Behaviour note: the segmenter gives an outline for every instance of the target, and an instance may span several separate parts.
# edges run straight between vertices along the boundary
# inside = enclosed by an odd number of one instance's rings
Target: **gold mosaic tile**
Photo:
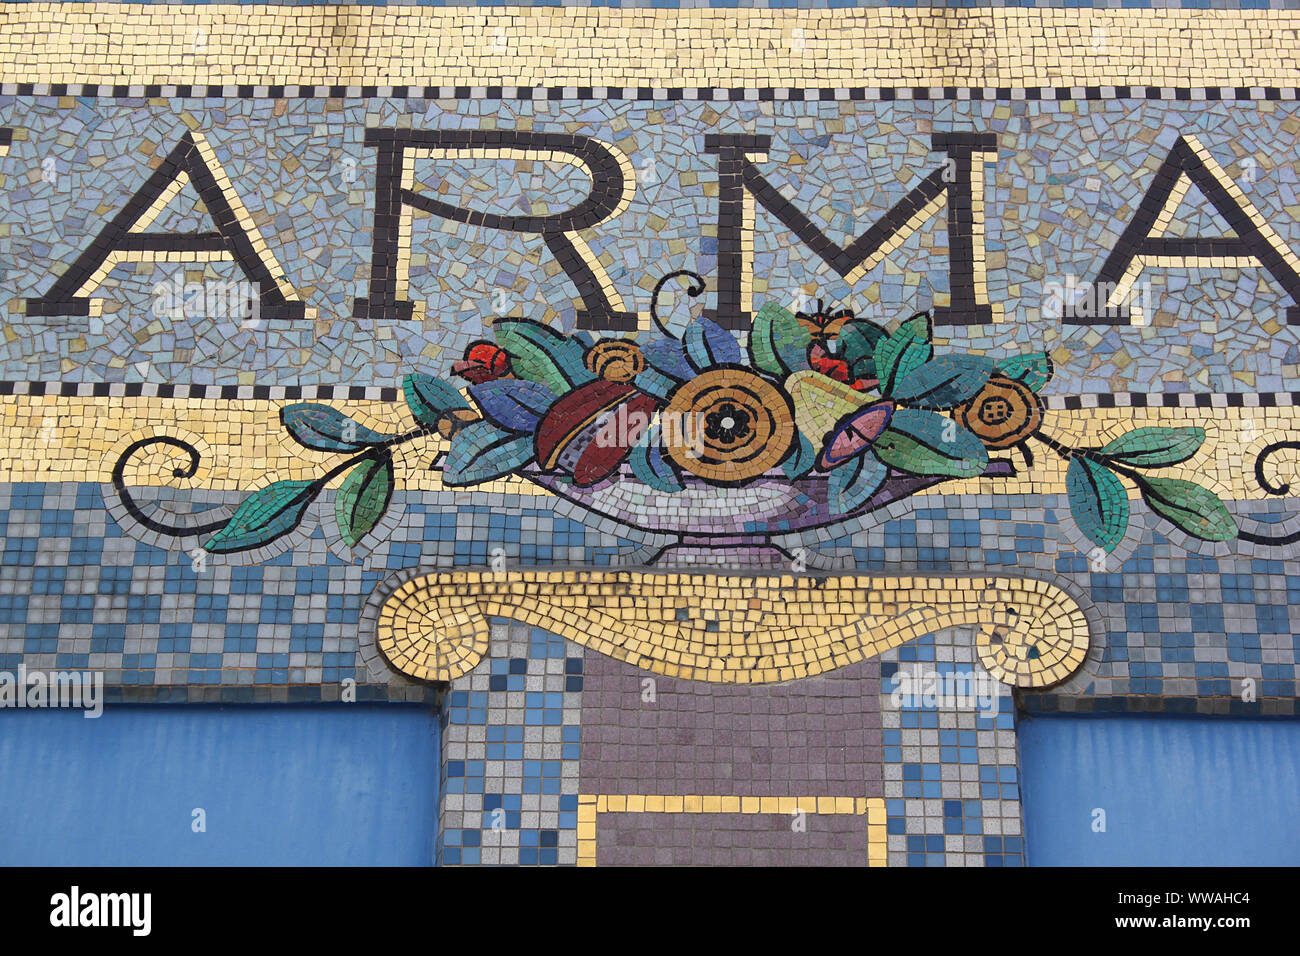
[[[474,669],[487,645],[488,618],[503,617],[547,630],[598,652],[666,677],[722,683],[761,684],[798,680],[835,670],[950,626],[974,628],[977,656],[993,677],[1018,687],[1044,687],[1062,681],[1082,665],[1089,646],[1089,624],[1072,596],[1044,581],[1011,577],[853,576],[818,578],[790,575],[520,570],[511,573],[455,571],[421,575],[402,584],[381,606],[376,635],[379,649],[395,669],[420,680],[449,681]]]
[[[805,85],[819,87],[878,85],[985,86],[1136,84],[1183,86],[1293,85],[1299,74],[1293,53],[1300,12],[1279,10],[903,9],[807,10],[467,8],[79,3],[9,3],[0,5],[0,81],[60,83],[238,83],[350,85],[377,84],[547,86],[651,85],[664,87]]]
[[[577,822],[578,843],[577,860],[578,866],[595,867],[597,852],[597,819],[600,814],[621,814],[626,813],[779,815],[787,817],[799,812],[811,815],[848,815],[865,816],[868,822],[867,863],[871,867],[887,866],[887,818],[885,801],[880,798],[833,796],[783,796],[596,794],[579,794],[578,799]]]
[[[199,450],[199,469],[183,481],[172,473],[185,455],[177,449],[155,446],[148,454],[131,456],[123,476],[131,487],[158,486],[250,491],[268,480],[313,478],[331,458],[330,454],[309,450],[293,440],[281,425],[279,412],[289,401],[189,399],[122,397],[112,399],[46,396],[7,396],[0,403],[0,422],[6,431],[0,454],[0,481],[111,481],[113,465],[126,447],[141,439],[163,434],[189,442]],[[395,448],[394,453],[409,489],[442,490],[441,474],[427,467],[447,443],[434,434]],[[363,426],[392,432],[409,429],[412,423],[404,403],[324,400],[320,404],[344,409]],[[539,490],[521,479],[507,478],[480,486],[486,491],[529,494]]]

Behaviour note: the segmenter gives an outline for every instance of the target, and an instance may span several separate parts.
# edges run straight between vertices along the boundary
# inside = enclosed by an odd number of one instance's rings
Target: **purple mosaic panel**
[[[625,813],[602,813],[597,818],[597,865],[820,866],[862,866],[867,859],[868,825],[865,815],[806,814],[801,821],[805,829],[795,830],[792,815],[781,814]]]
[[[710,684],[659,677],[589,650],[584,660],[583,740],[581,750],[581,792],[589,794],[633,794],[884,797],[879,661],[864,661],[828,675],[787,684],[751,686]]]

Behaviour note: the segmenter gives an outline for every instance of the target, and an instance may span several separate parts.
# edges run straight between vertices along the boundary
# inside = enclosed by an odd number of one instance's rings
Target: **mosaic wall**
[[[1295,4],[962,5],[718,4],[349,7],[15,2],[0,9],[0,671],[102,670],[114,701],[429,701],[445,721],[438,861],[446,865],[779,864],[1005,866],[1025,861],[1014,720],[1024,710],[1295,715],[1300,662],[1300,510],[1292,500],[1300,377],[1300,80],[1293,62]]]

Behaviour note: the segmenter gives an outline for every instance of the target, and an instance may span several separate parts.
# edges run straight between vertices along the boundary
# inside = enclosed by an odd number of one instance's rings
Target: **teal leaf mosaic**
[[[812,341],[811,333],[789,311],[774,303],[769,302],[764,305],[755,316],[750,336],[750,352],[755,368],[772,376],[781,377],[793,372],[808,368],[807,351]]]
[[[458,410],[468,409],[468,405],[458,391],[448,383],[428,375],[416,373],[405,376],[403,380],[403,394],[415,420],[422,425],[429,428],[435,428],[440,418],[450,412]]]
[[[1235,537],[1238,529],[1235,521],[1218,496],[1194,482],[1146,475],[1134,477],[1145,500],[1154,511],[1188,533],[1208,541],[1223,541]]]
[[[346,544],[353,546],[373,530],[386,511],[395,487],[394,470],[391,453],[378,457],[365,459],[352,468],[341,485],[336,498],[336,516],[341,535]]]
[[[1036,392],[1041,391],[1051,378],[1054,370],[1052,362],[1046,353],[1037,352],[1011,356],[998,362],[996,369],[1009,378],[1023,383]]]
[[[1126,465],[1145,468],[1173,465],[1188,460],[1196,454],[1205,440],[1206,434],[1203,428],[1194,426],[1179,428],[1157,427],[1140,428],[1129,432],[1102,447],[1098,453],[1111,461]]]
[[[883,338],[887,337],[885,330],[872,323],[864,321],[853,321],[846,324],[839,333],[835,355],[848,363],[851,377],[857,379],[870,380],[878,378],[875,360],[875,349]]]
[[[810,473],[816,464],[816,450],[803,433],[798,433],[790,453],[782,463],[782,468],[786,476],[792,480],[800,479]]]
[[[286,406],[281,412],[281,421],[286,431],[303,446],[315,450],[330,452],[357,451],[371,445],[382,444],[396,436],[380,433],[364,426],[333,407],[314,403],[299,403]]]
[[[930,411],[904,408],[895,412],[886,431],[875,441],[874,449],[881,460],[893,467],[912,474],[969,477],[979,474],[987,467],[989,459],[984,445],[975,435],[949,418]]]
[[[1083,457],[1075,457],[1069,461],[1066,478],[1071,512],[1080,528],[1088,538],[1108,552],[1113,551],[1123,539],[1128,528],[1130,512],[1128,494],[1120,478],[1102,465]]]
[[[653,489],[671,494],[685,490],[682,478],[674,465],[664,457],[658,425],[653,425],[648,430],[643,440],[632,448],[629,459],[633,474],[641,481]]]
[[[993,361],[983,356],[967,355],[943,355],[932,359],[908,372],[889,392],[891,398],[918,408],[936,410],[951,409],[973,397],[987,381],[994,368]]]
[[[838,513],[847,514],[857,509],[879,490],[887,478],[889,469],[880,459],[868,451],[831,470],[828,484],[831,509]]]
[[[218,553],[256,548],[275,540],[297,526],[320,489],[316,482],[301,480],[282,480],[270,484],[252,493],[239,507],[226,525],[208,540],[205,546],[208,550]]]
[[[488,422],[472,422],[456,434],[452,441],[443,466],[444,481],[452,485],[472,485],[502,476],[521,466],[533,457],[533,436],[520,436],[497,427]]]
[[[505,320],[495,323],[494,331],[498,345],[510,356],[512,366],[519,376],[547,386],[556,394],[562,394],[596,378],[583,364],[584,347],[578,340],[564,336],[552,328],[528,321]]]
[[[903,322],[896,330],[878,342],[874,352],[874,361],[882,392],[888,394],[911,373],[929,361],[933,351],[931,341],[932,336],[931,321],[929,313],[920,313]]]

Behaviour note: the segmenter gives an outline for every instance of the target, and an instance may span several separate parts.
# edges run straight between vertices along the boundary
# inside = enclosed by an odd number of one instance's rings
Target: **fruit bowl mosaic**
[[[208,535],[203,547],[218,553],[259,548],[296,529],[321,491],[335,483],[337,528],[349,547],[376,531],[397,486],[394,448],[415,439],[440,435],[447,447],[434,463],[447,486],[462,488],[516,475],[601,516],[647,531],[678,535],[683,543],[715,546],[770,545],[772,537],[845,521],[952,479],[1007,478],[1034,461],[1031,441],[1068,460],[1066,482],[1072,516],[1085,535],[1106,552],[1117,547],[1129,526],[1128,480],[1157,515],[1197,538],[1216,541],[1238,536],[1236,523],[1216,494],[1195,483],[1151,473],[1193,458],[1206,438],[1199,427],[1140,427],[1096,448],[1072,448],[1050,436],[1039,392],[1052,376],[1052,364],[1044,352],[1003,356],[934,350],[930,315],[919,312],[890,329],[823,304],[797,313],[770,302],[757,311],[745,341],[706,317],[669,327],[654,305],[666,283],[681,276],[693,280],[687,291],[697,297],[705,286],[692,272],[677,272],[660,279],[652,298],[654,333],[643,339],[570,335],[521,317],[495,321],[493,341],[474,342],[450,371],[465,384],[419,372],[405,376],[402,393],[416,427],[397,435],[374,431],[329,405],[301,402],[282,408],[281,425],[300,446],[342,456],[318,478],[275,481],[250,494],[228,519],[176,530],[144,518],[121,481],[124,460],[149,443],[184,444],[163,435],[136,443],[119,460],[114,479],[129,510],[155,530]]]
[[[1199,428],[1139,428],[1099,449],[1067,448],[1043,432],[1044,408],[1037,392],[1050,380],[1053,365],[1043,352],[1001,358],[957,352],[935,354],[929,314],[918,313],[891,330],[819,302],[811,312],[793,312],[769,302],[756,314],[744,348],[735,335],[706,318],[695,318],[675,334],[651,308],[657,334],[644,341],[567,336],[526,320],[499,321],[493,342],[475,342],[452,371],[469,382],[469,403],[444,380],[412,375],[407,381],[408,401],[451,439],[441,466],[448,485],[470,485],[513,472],[600,515],[640,528],[720,544],[754,543],[862,515],[950,479],[1015,475],[1011,451],[1032,464],[1031,439],[1069,459],[1067,479],[1074,518],[1096,545],[1112,551],[1128,527],[1128,496],[1119,476],[1129,477],[1157,512],[1195,536],[1218,541],[1237,532],[1220,499],[1194,483],[1149,475],[1149,470],[1186,461],[1206,438]],[[673,273],[656,286],[680,275],[692,278],[691,295],[702,293],[704,283],[691,273]]]

